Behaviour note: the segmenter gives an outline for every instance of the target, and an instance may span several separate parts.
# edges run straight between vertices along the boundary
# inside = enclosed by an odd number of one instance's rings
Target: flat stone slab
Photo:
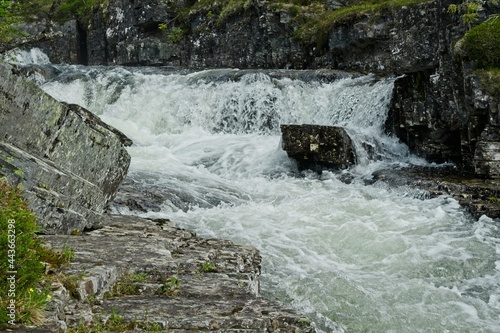
[[[118,319],[126,327],[128,332],[147,332],[153,328],[171,332],[190,332],[202,330],[208,332],[315,332],[315,328],[309,320],[278,304],[259,296],[259,284],[261,257],[257,249],[250,246],[241,246],[225,240],[199,238],[192,232],[175,227],[171,221],[161,220],[152,221],[133,216],[115,215],[104,215],[103,228],[75,235],[44,235],[44,240],[54,249],[72,249],[75,255],[70,264],[57,273],[61,283],[54,283],[48,323],[44,326],[36,328],[18,328],[16,332],[59,332],[71,327],[95,325],[96,321],[105,325]]]

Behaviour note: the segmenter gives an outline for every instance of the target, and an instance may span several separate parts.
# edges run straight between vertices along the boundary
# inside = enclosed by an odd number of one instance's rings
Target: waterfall
[[[45,84],[43,88],[59,99],[80,104],[105,117],[113,117],[118,114],[121,122],[129,122],[145,133],[156,135],[180,133],[197,127],[209,133],[279,135],[279,124],[311,124],[344,126],[353,139],[359,163],[367,164],[370,158],[379,160],[404,162],[411,158],[408,149],[395,138],[384,134],[384,128],[393,87],[394,78],[377,78],[372,75],[357,77],[346,73],[333,81],[322,79],[314,80],[314,71],[310,72],[306,79],[286,77],[286,72],[275,73],[271,72],[228,70],[213,70],[186,74],[166,73],[151,69],[147,73],[123,68],[104,69],[100,68],[84,71],[75,70]],[[68,85],[64,90],[59,89],[60,84]],[[65,92],[71,88],[71,95]],[[127,112],[122,110],[126,104]]]
[[[58,99],[83,105],[134,140],[134,145],[128,148],[132,161],[128,177],[138,186],[163,199],[158,211],[141,213],[118,207],[117,213],[169,219],[204,236],[224,238],[258,247],[263,257],[261,284],[263,294],[294,308],[312,319],[320,332],[483,332],[494,333],[500,330],[500,228],[497,222],[484,216],[475,224],[455,200],[445,196],[424,200],[410,188],[391,188],[382,183],[366,185],[356,179],[349,184],[342,183],[338,174],[326,171],[320,176],[307,172],[297,177],[296,167],[280,147],[279,123],[297,124],[304,123],[345,126],[357,143],[358,156],[367,144],[378,151],[378,161],[365,160],[351,171],[361,176],[379,166],[395,163],[412,163],[418,160],[409,155],[405,146],[382,132],[394,79],[336,73],[273,71],[243,71],[223,69],[198,72],[181,72],[164,69],[55,66],[41,87]]]

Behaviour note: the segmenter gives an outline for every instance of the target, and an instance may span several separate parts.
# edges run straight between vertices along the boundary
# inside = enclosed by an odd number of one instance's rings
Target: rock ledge
[[[88,326],[99,320],[104,326],[110,321],[119,319],[127,328],[128,332],[146,332],[152,329],[171,332],[190,332],[194,331],[217,332],[316,332],[309,319],[302,317],[272,301],[259,297],[259,282],[261,259],[257,249],[250,246],[240,246],[225,240],[199,238],[192,232],[177,228],[168,220],[146,220],[138,217],[118,215],[104,215],[103,228],[78,235],[44,235],[43,239],[55,249],[70,248],[76,251],[70,265],[62,270],[60,282],[54,282],[48,322],[43,327],[31,328],[16,328],[14,332],[66,332],[68,327]]]

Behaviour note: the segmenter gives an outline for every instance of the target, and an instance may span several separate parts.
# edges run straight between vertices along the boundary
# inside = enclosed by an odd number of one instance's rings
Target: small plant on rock
[[[212,262],[207,260],[208,261],[205,261],[201,268],[202,271],[205,272],[213,272],[215,271],[215,267],[213,263]]]
[[[180,285],[180,281],[176,276],[172,276],[169,281],[165,282],[159,289],[158,291],[160,294],[164,294],[170,296],[174,295],[179,292]]]

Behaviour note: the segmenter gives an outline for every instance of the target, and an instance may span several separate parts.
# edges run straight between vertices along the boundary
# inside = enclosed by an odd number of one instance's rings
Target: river
[[[171,193],[171,199],[164,202],[160,212],[140,213],[123,209],[118,213],[170,219],[202,236],[222,238],[257,247],[263,256],[261,284],[262,294],[309,316],[321,332],[500,332],[500,224],[485,216],[474,222],[451,197],[429,198],[422,192],[406,187],[392,188],[382,183],[366,183],[374,170],[415,164],[430,165],[425,161],[409,154],[407,148],[396,139],[386,135],[383,130],[394,79],[313,71],[245,71],[222,69],[197,72],[185,72],[166,69],[109,67],[52,66],[55,76],[48,80],[38,77],[38,82],[44,90],[58,99],[84,106],[131,138],[135,144],[128,148],[132,161],[128,177],[154,190]],[[280,123],[295,124],[307,123],[345,126],[357,144],[358,166],[339,172],[298,172],[296,166],[281,148],[279,128]],[[367,144],[375,147],[377,158],[371,160],[362,147]],[[348,184],[342,181],[347,173],[351,180]]]

